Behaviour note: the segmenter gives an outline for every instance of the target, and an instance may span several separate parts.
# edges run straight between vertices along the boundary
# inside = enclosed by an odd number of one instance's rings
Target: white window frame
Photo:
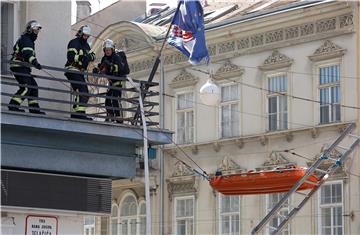
[[[84,218],[84,235],[86,235],[88,234],[85,232],[89,231],[88,235],[89,234],[90,235],[95,235],[95,216],[86,216]],[[86,224],[85,222],[87,217],[89,218],[92,217],[93,221],[93,223],[91,224]]]
[[[313,94],[315,94],[315,98],[318,102],[313,104],[314,109],[314,115],[313,117],[314,123],[312,124],[317,125],[324,125],[333,123],[340,122],[342,121],[345,115],[343,106],[344,104],[344,96],[345,92],[344,88],[343,69],[343,64],[342,59],[341,57],[337,57],[337,58],[315,62],[313,65]],[[319,69],[322,67],[332,66],[333,65],[339,65],[340,75],[339,87],[340,93],[340,120],[335,122],[323,123],[320,122],[320,74]]]
[[[110,235],[114,235],[116,234],[113,234],[112,228],[113,220],[116,220],[117,222],[117,231],[116,235],[118,235],[119,233],[119,206],[115,203],[113,203],[112,206],[110,218],[110,227],[109,232],[110,230]],[[114,218],[113,213],[113,208],[116,208],[116,215]]]
[[[289,94],[291,94],[291,80],[290,75],[288,72],[284,71],[273,71],[271,72],[266,72],[264,78],[264,86],[265,92],[264,90],[265,100],[265,116],[266,114],[265,123],[265,130],[268,132],[272,132],[279,131],[288,130],[292,128],[291,121],[291,108],[290,103]],[[286,98],[287,107],[287,111],[285,112],[287,113],[286,128],[280,128],[279,118],[277,118],[277,124],[276,129],[272,130],[270,130],[270,121],[269,104],[269,100],[271,97],[281,97],[280,93],[281,94],[284,94]],[[287,84],[286,92],[278,92],[270,93],[269,80],[270,79],[274,77],[278,77],[280,76],[285,76],[286,78],[286,86]],[[277,109],[278,111],[279,109],[279,99],[277,98]],[[278,116],[279,110],[277,113]]]
[[[226,83],[220,84],[220,91],[222,92],[222,88],[227,87],[233,86],[237,85],[238,99],[228,101],[224,101],[220,100],[219,111],[219,138],[229,138],[236,137],[241,135],[241,114],[240,116],[241,110],[240,98],[241,96],[241,88],[239,83],[234,84],[234,82],[230,83]],[[233,133],[229,136],[224,136],[223,134],[222,115],[223,107],[226,106],[230,106],[235,104],[238,108],[237,114],[238,120],[238,133]],[[222,93],[220,94],[221,100],[222,98]]]
[[[189,196],[175,196],[173,199],[173,233],[174,235],[178,235],[177,230],[177,224],[178,219],[176,215],[177,215],[177,202],[181,200],[193,199],[193,215],[188,217],[183,217],[180,219],[185,219],[189,218],[192,219],[193,229],[193,230],[192,234],[195,235],[196,229],[196,223],[195,219],[196,219],[195,215],[196,209],[196,203],[195,196],[193,195]],[[186,235],[188,235],[187,233]],[[187,227],[187,224],[186,225]]]
[[[146,202],[144,200],[140,200],[142,201],[139,201],[138,206],[138,222],[137,233],[140,235],[146,235]],[[142,227],[141,220],[142,218],[145,219],[145,224],[143,225],[145,229],[145,233],[143,234],[141,234],[141,225]],[[141,206],[144,205],[145,207],[145,214],[140,214],[141,212]]]
[[[175,135],[175,139],[174,142],[178,144],[192,144],[196,142],[196,97],[196,93],[193,89],[189,88],[188,89],[184,89],[180,91],[176,92],[176,93],[174,101],[174,105],[175,121],[174,119],[175,126],[174,124],[175,128],[176,131],[174,137]],[[184,140],[184,142],[179,142],[178,139],[178,114],[181,113],[187,113],[192,111],[193,113],[193,133],[192,140],[188,141]],[[191,108],[187,108],[179,110],[178,107],[178,97],[181,95],[187,94],[188,93],[192,93],[193,95],[193,104]]]
[[[239,196],[233,195],[235,196],[228,196],[218,193],[218,229],[219,227],[218,234],[220,235],[224,234],[222,228],[222,217],[223,215],[227,215],[231,216],[238,215],[239,219],[238,225],[239,227],[239,235],[241,234],[241,197]],[[237,212],[227,212],[223,213],[221,212],[222,206],[222,199],[225,197],[238,197],[239,199],[239,211]],[[232,232],[232,230],[230,234],[234,234]],[[232,227],[230,223],[230,228]],[[230,222],[231,224],[231,221]]]
[[[319,213],[318,220],[318,234],[321,235],[333,235],[333,224],[334,226],[333,219],[333,212],[331,209],[331,234],[323,234],[322,231],[322,219],[321,221],[322,215],[322,208],[332,208],[340,206],[342,207],[342,211],[340,215],[344,215],[344,184],[342,180],[333,180],[335,181],[331,181],[324,183],[324,184],[320,189],[318,193],[318,215]],[[341,186],[341,203],[329,203],[325,205],[321,205],[321,193],[324,185],[325,186],[333,185],[336,184],[340,184]],[[344,230],[345,222],[344,217],[342,216],[342,234],[344,235],[345,229]]]
[[[126,193],[122,198],[122,199],[119,204],[118,217],[119,224],[118,229],[118,234],[121,235],[133,235],[133,233],[131,233],[131,220],[134,220],[136,224],[135,225],[136,235],[138,232],[138,213],[139,209],[138,202],[136,196],[131,193]],[[124,202],[126,198],[131,197],[135,200],[136,206],[136,212],[134,215],[128,216],[121,216],[121,210]],[[127,234],[123,234],[122,231],[123,221],[126,220],[127,222],[128,230]]]
[[[275,195],[280,196],[279,199],[280,200],[282,199],[280,198],[286,194],[284,193],[273,193],[275,194],[270,194],[266,195],[266,213],[268,213],[270,212],[272,208],[270,208],[270,197],[274,196]],[[279,213],[283,212],[287,212],[287,215],[290,211],[289,205],[291,204],[291,198],[288,198],[287,207],[285,207],[283,206],[279,211]],[[287,234],[291,234],[291,226],[289,222],[287,225],[287,230],[284,231],[285,227],[280,233],[281,234],[285,234],[287,231]],[[269,226],[266,230],[266,234],[269,235],[270,235],[272,231],[270,227]],[[277,218],[278,226],[281,222],[282,221],[280,216],[276,216],[273,218]]]

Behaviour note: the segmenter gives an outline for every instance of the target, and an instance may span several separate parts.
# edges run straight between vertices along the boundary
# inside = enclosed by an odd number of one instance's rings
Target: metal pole
[[[148,142],[147,127],[144,110],[143,104],[142,93],[142,89],[143,87],[140,82],[140,87],[135,85],[134,81],[129,77],[127,77],[129,81],[139,92],[139,104],[142,122],[143,128],[143,153],[144,157],[145,183],[145,187],[146,209],[146,233],[147,235],[151,235],[152,234],[151,223],[152,225],[151,214],[150,195],[149,178],[149,174],[148,153]]]
[[[160,235],[164,235],[164,192],[165,182],[164,165],[164,161],[165,161],[164,157],[163,146],[160,146],[160,152],[159,156],[160,160],[160,200],[159,227],[159,233]],[[159,122],[161,130],[162,129],[164,129],[164,106],[165,108],[164,100],[165,102],[164,95],[164,91],[165,93],[164,86],[164,68],[163,59],[161,59],[160,62],[160,108],[159,112],[160,116]]]

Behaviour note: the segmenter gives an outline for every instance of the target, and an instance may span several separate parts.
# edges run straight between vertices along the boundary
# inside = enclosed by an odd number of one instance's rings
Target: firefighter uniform
[[[71,40],[68,44],[67,58],[67,62],[64,67],[69,70],[80,71],[86,71],[89,63],[90,62],[95,60],[95,56],[94,52],[91,52],[89,44],[87,42],[87,38],[91,29],[87,30],[88,26],[82,26],[76,35],[77,37]],[[73,106],[73,112],[81,114],[85,114],[86,109],[86,105],[89,99],[89,96],[85,95],[89,93],[88,89],[87,84],[71,83],[72,88],[75,92],[83,94],[76,94],[75,98],[75,102],[76,102]],[[86,83],[84,75],[67,71],[64,75],[71,81]],[[85,116],[86,115],[71,114],[71,118],[88,119],[92,119]],[[87,37],[83,37],[85,33],[87,33]]]
[[[31,74],[31,68],[26,66],[14,63],[11,63],[10,70],[15,73],[20,73],[18,74],[14,74],[15,78],[20,85],[18,90],[11,99],[8,108],[12,111],[25,112],[25,110],[19,108],[22,102],[27,98],[28,100],[29,112],[39,114],[46,114],[41,111],[38,102],[38,86],[34,78]],[[40,24],[36,21],[31,21],[27,23],[25,32],[21,36],[17,41],[13,48],[14,51],[11,60],[15,62],[27,62],[32,64],[36,69],[41,69],[41,65],[37,62],[35,51],[35,42],[38,33],[41,28]]]
[[[125,53],[121,51],[122,52],[115,52],[115,46],[111,39],[107,39],[104,43],[103,48],[104,52],[104,56],[102,58],[101,63],[97,66],[100,68],[95,69],[107,75],[115,76],[120,77],[125,77],[129,72],[128,64],[126,58]],[[106,109],[108,118],[105,120],[111,121],[110,117],[121,117],[121,113],[119,109],[120,107],[120,99],[122,94],[121,90],[112,88],[120,88],[125,86],[125,81],[122,81],[113,79],[109,79],[109,86],[106,96],[112,98],[106,98],[105,101]],[[110,47],[112,50],[111,54],[106,54],[105,49]],[[120,119],[115,121],[119,123],[123,123]]]

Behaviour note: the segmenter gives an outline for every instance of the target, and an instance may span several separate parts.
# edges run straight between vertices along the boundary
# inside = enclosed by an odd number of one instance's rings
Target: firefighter
[[[86,25],[81,26],[76,35],[76,38],[72,39],[68,44],[67,57],[67,61],[65,65],[66,70],[67,69],[71,71],[64,72],[69,81],[74,81],[84,83],[86,82],[85,78],[83,74],[76,73],[72,73],[71,70],[75,71],[86,71],[89,63],[95,60],[95,53],[91,51],[90,47],[87,41],[90,36],[91,32],[91,28]],[[77,114],[71,114],[71,118],[76,118],[80,119],[93,120],[85,115],[86,111],[86,105],[89,99],[88,93],[89,93],[88,89],[87,84],[71,83],[72,89],[77,93],[75,96],[75,102],[76,102],[73,106],[73,111]]]
[[[18,83],[24,86],[19,86],[19,89],[14,95],[11,99],[8,108],[10,111],[25,112],[25,110],[19,108],[22,102],[27,98],[30,113],[41,114],[46,114],[41,111],[38,102],[38,86],[34,78],[31,74],[31,68],[23,65],[12,63],[10,66],[10,70],[15,73],[21,73],[21,75],[19,74],[14,75]],[[30,20],[26,25],[25,30],[15,44],[13,48],[14,51],[11,60],[15,62],[27,62],[32,64],[36,68],[40,70],[42,69],[42,67],[37,60],[35,52],[35,42],[42,27],[36,20]]]
[[[95,74],[99,72],[104,74],[113,76],[122,77],[126,76],[129,72],[128,65],[125,53],[122,51],[115,51],[115,46],[112,40],[106,39],[103,44],[103,48],[104,56],[103,56],[100,64],[92,70]],[[120,105],[119,99],[121,98],[121,90],[112,88],[121,88],[125,86],[125,81],[122,81],[114,79],[109,79],[109,88],[106,95],[112,98],[106,98],[105,102],[107,113],[107,117],[106,121],[110,121],[117,117],[121,117],[121,113],[119,109]],[[122,120],[115,120],[119,123],[122,123]]]

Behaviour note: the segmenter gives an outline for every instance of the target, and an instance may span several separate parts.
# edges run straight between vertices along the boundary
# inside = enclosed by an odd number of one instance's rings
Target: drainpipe
[[[164,190],[165,184],[164,163],[164,153],[163,146],[160,146],[160,151],[159,155],[160,163],[160,198],[159,229],[159,233],[160,235],[164,235]],[[159,111],[160,116],[159,120],[160,128],[164,129],[165,125],[164,124],[164,106],[165,108],[164,100],[165,102],[164,95],[164,91],[165,93],[164,86],[164,72],[163,55],[160,61],[160,113]]]

